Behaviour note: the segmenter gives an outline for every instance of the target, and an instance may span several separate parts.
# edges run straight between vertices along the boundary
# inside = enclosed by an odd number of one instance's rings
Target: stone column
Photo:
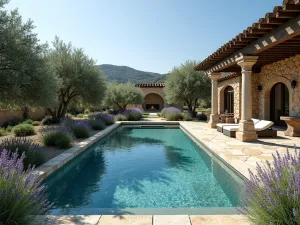
[[[242,56],[236,59],[237,64],[241,67],[242,71],[242,77],[241,100],[242,105],[241,110],[241,118],[238,131],[236,134],[236,139],[237,139],[244,142],[257,140],[257,135],[254,129],[254,124],[252,120],[251,121],[252,115],[252,83],[251,79],[252,73],[252,69],[253,65],[257,62],[258,57],[256,56]]]
[[[219,76],[220,78],[220,73],[214,72],[212,73],[210,73],[208,77],[210,78],[212,82],[211,89],[211,113],[209,123],[209,127],[214,128],[216,128],[216,124],[217,124],[219,120],[218,111],[218,87],[217,87]]]

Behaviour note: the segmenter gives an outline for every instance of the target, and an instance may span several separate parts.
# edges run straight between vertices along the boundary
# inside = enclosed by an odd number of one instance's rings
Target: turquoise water
[[[54,202],[53,208],[49,213],[56,214],[79,214],[90,209],[109,208],[119,209],[124,208],[192,208],[215,207],[229,207],[238,206],[241,192],[241,185],[228,172],[201,149],[180,129],[145,129],[121,127],[116,131],[91,147],[85,152],[60,169],[46,180],[49,194],[49,200]]]

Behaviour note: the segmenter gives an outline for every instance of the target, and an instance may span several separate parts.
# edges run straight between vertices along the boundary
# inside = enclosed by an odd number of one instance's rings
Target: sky
[[[56,35],[66,42],[71,42],[75,47],[83,48],[88,55],[97,61],[97,64],[109,64],[130,66],[136,69],[153,72],[168,73],[174,66],[178,66],[188,60],[195,60],[199,62],[215,51],[260,18],[265,16],[266,12],[272,12],[274,6],[281,5],[283,0],[160,0],[28,0],[12,0],[6,8],[11,9],[18,8],[24,20],[32,19],[36,27],[35,31],[41,41],[51,43]]]

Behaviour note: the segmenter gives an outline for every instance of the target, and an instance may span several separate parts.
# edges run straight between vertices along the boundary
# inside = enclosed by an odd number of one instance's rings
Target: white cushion
[[[254,125],[254,127],[256,131],[260,131],[265,130],[271,127],[274,123],[271,121],[262,120],[260,121]]]
[[[232,131],[238,131],[239,127],[239,125],[234,126],[232,125],[230,126],[225,126],[224,125],[223,130]]]
[[[260,121],[259,119],[251,118],[251,119],[255,125],[256,124]]]

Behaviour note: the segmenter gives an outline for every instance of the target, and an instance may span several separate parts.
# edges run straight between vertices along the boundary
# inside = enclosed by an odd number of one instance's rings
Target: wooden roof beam
[[[295,18],[290,20],[284,24],[275,29],[259,38],[257,40],[253,41],[246,46],[242,49],[237,51],[233,54],[206,70],[208,72],[215,72],[231,66],[235,64],[235,59],[241,56],[246,55],[256,55],[270,48],[293,38],[300,35],[300,15]],[[243,41],[246,39],[241,37]]]
[[[291,4],[287,4],[283,6],[283,10],[289,12],[300,12],[300,4],[298,5]]]
[[[290,19],[295,17],[300,14],[296,12],[277,12],[276,14],[276,18],[285,19]]]

